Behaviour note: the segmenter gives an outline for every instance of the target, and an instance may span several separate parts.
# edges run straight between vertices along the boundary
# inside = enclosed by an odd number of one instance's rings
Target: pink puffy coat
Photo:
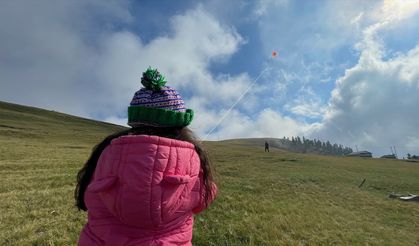
[[[82,230],[78,244],[82,246],[87,245],[191,245],[193,222],[193,214],[202,211],[205,207],[203,196],[202,174],[200,166],[200,160],[192,143],[155,136],[139,135],[130,135],[116,138],[105,149],[99,159],[93,178],[87,189],[84,197],[88,212],[88,222]],[[214,184],[214,197],[216,188]]]

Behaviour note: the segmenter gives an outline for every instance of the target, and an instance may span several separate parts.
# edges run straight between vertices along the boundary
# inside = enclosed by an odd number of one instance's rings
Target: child
[[[190,124],[194,115],[192,109],[186,109],[181,96],[172,88],[166,87],[164,77],[155,69],[150,68],[142,74],[141,83],[145,87],[136,92],[128,109],[128,123],[132,128],[109,136],[96,146],[86,164],[78,173],[78,182],[75,193],[77,207],[88,212],[88,221],[82,230],[78,245],[191,245],[193,222],[193,215],[205,209],[215,199],[216,187],[212,180],[211,167],[207,154],[192,133],[186,126]]]

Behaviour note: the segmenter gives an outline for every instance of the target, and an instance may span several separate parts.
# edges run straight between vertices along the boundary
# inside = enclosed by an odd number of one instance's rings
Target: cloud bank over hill
[[[419,114],[415,113],[417,105],[419,105],[419,44],[404,53],[399,52],[389,53],[380,37],[380,33],[385,32],[392,28],[402,28],[408,18],[417,13],[419,9],[419,4],[404,6],[395,6],[393,2],[385,1],[382,7],[371,16],[377,21],[363,29],[363,38],[355,45],[360,53],[358,63],[345,71],[345,75],[337,79],[323,122],[314,125],[311,135],[326,139],[331,139],[348,144],[355,143],[364,148],[388,153],[390,146],[397,146],[403,153],[419,151]]]

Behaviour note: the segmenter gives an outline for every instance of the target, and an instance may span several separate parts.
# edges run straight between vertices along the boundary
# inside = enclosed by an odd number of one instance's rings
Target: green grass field
[[[263,153],[263,146],[254,147],[244,140],[205,142],[217,172],[216,176],[219,189],[219,196],[209,210],[196,217],[193,245],[419,245],[419,203],[403,202],[387,198],[390,192],[419,194],[419,163],[411,163],[398,160],[364,159],[297,154],[275,149],[268,153]],[[113,125],[79,118],[54,112],[4,103],[0,104],[0,245],[75,245],[81,228],[86,220],[86,213],[77,211],[74,205],[73,196],[76,173],[88,157],[93,146],[105,136],[123,128]],[[367,181],[361,189],[357,187],[365,177]]]

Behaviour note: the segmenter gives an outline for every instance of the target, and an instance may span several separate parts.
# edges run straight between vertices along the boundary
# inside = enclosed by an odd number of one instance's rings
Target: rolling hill
[[[216,177],[219,188],[219,195],[211,208],[196,218],[193,241],[194,245],[419,245],[419,203],[403,202],[387,198],[390,192],[419,194],[419,164],[394,160],[347,158],[293,153],[273,148],[270,153],[264,153],[263,145],[257,140],[234,140],[205,143],[216,170]],[[0,102],[0,245],[75,245],[79,232],[86,220],[86,214],[74,208],[73,194],[77,171],[88,157],[93,146],[104,136],[124,128],[119,126],[41,109]],[[357,187],[365,177],[366,181],[362,188]]]

